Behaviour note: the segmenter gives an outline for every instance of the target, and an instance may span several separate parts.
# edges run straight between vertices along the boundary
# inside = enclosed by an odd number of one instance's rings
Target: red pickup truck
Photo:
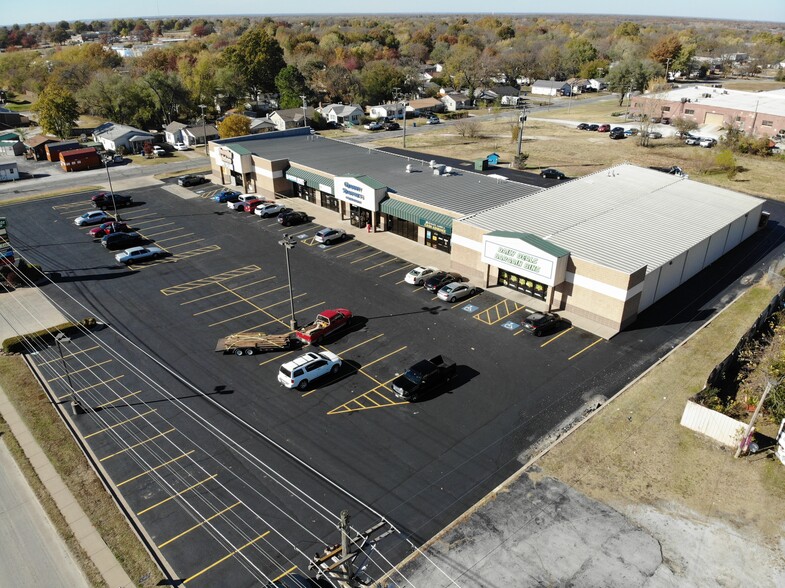
[[[295,333],[296,337],[301,341],[312,345],[317,345],[328,335],[348,325],[352,317],[352,313],[346,309],[340,308],[338,309],[325,310],[318,315],[314,321],[298,329]]]

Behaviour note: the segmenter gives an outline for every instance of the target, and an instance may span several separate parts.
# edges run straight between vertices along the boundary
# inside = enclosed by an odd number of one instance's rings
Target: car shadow
[[[458,365],[456,368],[456,375],[450,381],[443,385],[428,391],[420,395],[414,400],[410,401],[411,404],[416,404],[434,400],[445,394],[452,394],[458,388],[466,384],[481,374],[477,370],[465,365]]]

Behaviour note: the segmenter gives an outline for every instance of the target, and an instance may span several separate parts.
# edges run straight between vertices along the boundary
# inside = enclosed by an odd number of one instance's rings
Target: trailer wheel
[[[239,348],[238,348],[234,350],[234,354],[237,356],[242,356],[243,354],[243,350]]]
[[[246,355],[250,356],[254,354],[254,349],[252,348],[249,348],[245,349],[245,355]]]

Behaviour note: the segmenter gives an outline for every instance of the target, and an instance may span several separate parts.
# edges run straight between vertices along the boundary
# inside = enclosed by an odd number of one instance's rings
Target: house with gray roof
[[[470,109],[474,103],[470,97],[462,93],[454,92],[444,95],[441,99],[445,106],[447,111],[453,112],[459,110],[466,109]]]
[[[146,142],[153,142],[155,138],[155,134],[126,125],[108,122],[101,125],[94,130],[92,135],[94,140],[100,142],[104,150],[116,152],[122,147],[127,153],[137,154],[142,152]]]
[[[296,108],[277,110],[268,115],[269,120],[275,124],[277,130],[281,131],[294,128],[306,126],[306,122],[304,119],[304,114],[308,119],[312,119],[315,111],[312,107],[306,107],[305,111],[301,108]]]
[[[364,113],[361,107],[357,105],[335,104],[329,104],[318,109],[325,120],[342,125],[352,124],[350,125],[359,125],[362,117]]]
[[[570,84],[565,81],[537,80],[531,84],[531,91],[532,95],[558,96],[559,95],[569,95],[571,88]]]

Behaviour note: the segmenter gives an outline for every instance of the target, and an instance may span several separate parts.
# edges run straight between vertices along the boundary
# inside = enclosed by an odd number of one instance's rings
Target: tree
[[[250,119],[244,115],[233,114],[228,116],[222,121],[218,123],[217,128],[219,135],[221,139],[247,135],[250,134]]]
[[[566,49],[566,53],[564,57],[566,63],[568,63],[572,73],[578,72],[581,66],[596,59],[598,54],[596,49],[590,42],[585,39],[578,37],[567,42]]]
[[[180,107],[187,105],[188,94],[177,74],[173,73],[168,74],[156,72],[152,72],[145,75],[142,79],[148,85],[155,95],[157,100],[162,126],[168,125],[171,121],[176,119]]]
[[[473,101],[475,89],[479,87],[483,81],[484,74],[480,51],[475,47],[468,45],[456,45],[453,49],[445,64],[445,70],[451,77],[456,88],[464,89],[471,101]]]
[[[377,61],[369,64],[360,73],[360,81],[365,92],[366,101],[370,104],[381,104],[393,97],[394,88],[403,88],[406,81],[405,77],[400,69],[388,62],[384,61]]]
[[[678,37],[674,34],[663,38],[650,50],[649,57],[663,66],[667,68],[669,63],[674,63],[682,48],[682,44]]]
[[[40,94],[34,110],[38,115],[40,125],[45,132],[59,137],[63,139],[70,137],[79,115],[78,103],[71,93],[64,89],[54,85],[48,85]]]
[[[647,86],[650,80],[654,77],[655,67],[651,62],[646,62],[636,59],[630,59],[621,62],[612,68],[606,77],[609,88],[612,92],[616,92],[620,94],[619,101],[619,106],[621,106],[625,97],[633,91],[643,91]]]
[[[230,65],[232,65],[236,73],[245,83],[247,90],[254,99],[258,99],[259,93],[275,92],[275,78],[285,65],[283,50],[277,40],[271,37],[263,28],[257,26],[245,32],[239,39],[237,43],[224,51],[224,57]]]
[[[294,108],[302,105],[301,95],[308,97],[309,92],[305,78],[299,70],[293,65],[289,65],[281,70],[276,77],[275,84],[279,94],[279,107],[283,109]]]
[[[681,134],[685,134],[697,129],[699,125],[694,119],[687,118],[681,117],[673,117],[670,122],[673,127],[677,129]]]
[[[732,180],[737,174],[738,170],[737,162],[733,153],[730,149],[726,149],[719,152],[715,157],[715,164],[721,171],[725,173],[728,178]]]

